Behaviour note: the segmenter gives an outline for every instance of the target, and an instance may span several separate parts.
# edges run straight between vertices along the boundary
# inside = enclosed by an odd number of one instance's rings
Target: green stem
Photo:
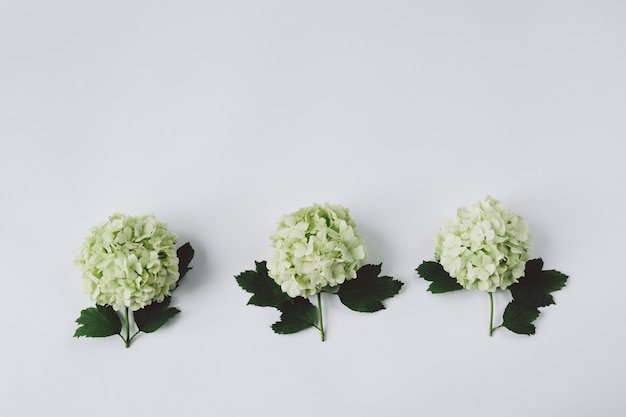
[[[321,340],[325,342],[325,335],[323,323],[322,304],[321,297],[321,293],[317,293],[318,310],[319,320],[319,324],[320,324],[319,328],[321,335]]]
[[[131,341],[132,343],[132,341],[140,332],[140,330],[138,330],[130,337],[129,344],[129,346]]]
[[[129,309],[127,306],[125,309],[125,316],[126,334],[126,338],[124,339],[125,343],[125,347],[128,348],[130,345],[130,340],[131,342],[130,335],[129,316]]]
[[[493,333],[494,328],[493,327],[493,309],[494,311],[493,302],[493,296],[492,292],[489,292],[490,304],[490,310],[489,329],[489,336],[491,337]]]

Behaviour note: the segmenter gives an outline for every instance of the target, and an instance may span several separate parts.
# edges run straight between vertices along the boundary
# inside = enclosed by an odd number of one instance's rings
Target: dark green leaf
[[[282,303],[279,308],[281,312],[280,320],[271,326],[274,332],[280,334],[288,334],[295,333],[310,327],[316,326],[318,319],[318,312],[316,307],[307,299],[303,297],[296,297],[287,302]]]
[[[298,332],[307,328],[317,325],[317,308],[307,299],[303,297],[290,298],[287,294],[283,293],[279,285],[268,275],[266,263],[264,260],[260,262],[255,262],[256,266],[256,271],[248,270],[243,272],[235,277],[242,289],[253,294],[247,304],[265,307],[274,307],[281,311],[280,320],[272,325],[274,332],[280,334],[289,334]]]
[[[342,284],[339,289],[338,294],[342,303],[349,308],[355,311],[364,312],[374,312],[385,308],[382,302],[382,300],[392,297],[398,293],[403,285],[403,283],[388,276],[378,276],[381,272],[381,264],[377,265],[371,265],[367,264],[360,268],[357,272],[357,277]]]
[[[340,285],[337,285],[333,287],[329,286],[326,286],[321,289],[321,292],[332,294],[337,294],[340,288]]]
[[[539,312],[536,307],[528,306],[512,300],[507,306],[503,315],[503,322],[502,326],[516,333],[531,335],[535,333],[535,326],[531,323],[539,316]]]
[[[432,261],[424,261],[416,270],[420,276],[431,283],[427,289],[432,293],[443,293],[462,289],[463,287],[452,277],[446,272],[440,263]]]
[[[544,307],[555,303],[553,298],[550,293],[561,289],[565,284],[568,277],[560,272],[554,270],[542,271],[543,261],[539,259],[527,261],[524,276],[520,278],[518,282],[509,287],[514,300],[522,304],[535,307]]]
[[[80,316],[76,321],[79,325],[75,332],[74,337],[79,337],[83,336],[88,337],[105,337],[121,333],[122,324],[118,315],[111,306],[103,306],[97,305],[96,308],[92,307],[82,310]]]
[[[283,302],[291,302],[293,299],[283,292],[280,287],[273,279],[268,276],[266,261],[256,262],[256,271],[248,270],[240,274],[235,277],[241,288],[248,292],[253,294],[247,303],[250,305],[265,306],[278,308]]]
[[[177,256],[179,260],[179,266],[178,264],[179,274],[179,280],[177,286],[179,285],[180,281],[185,276],[188,271],[192,269],[189,265],[194,256],[195,252],[189,242],[188,242],[183,245],[177,250]]]
[[[134,320],[140,330],[146,333],[151,333],[157,330],[165,324],[170,319],[181,312],[176,308],[168,307],[171,301],[171,297],[168,296],[160,303],[155,302],[141,309],[134,312]]]

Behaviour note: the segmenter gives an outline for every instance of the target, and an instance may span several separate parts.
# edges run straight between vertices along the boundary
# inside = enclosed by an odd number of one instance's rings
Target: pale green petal
[[[128,306],[137,310],[165,297],[179,278],[176,250],[176,236],[168,230],[166,225],[157,221],[154,216],[139,216],[135,217],[116,213],[109,217],[108,221],[102,223],[89,231],[76,261],[83,271],[83,288],[99,305],[111,305],[116,311]]]
[[[282,217],[275,232],[271,236],[273,250],[267,263],[268,275],[281,285],[282,290],[292,297],[313,295],[326,286],[335,286],[356,276],[356,271],[364,264],[367,253],[363,240],[356,232],[356,226],[347,209],[336,205],[319,205],[315,204]]]
[[[523,275],[525,264],[529,257],[530,241],[530,231],[521,217],[511,212],[500,201],[488,197],[470,206],[457,209],[457,215],[449,221],[447,225],[439,231],[436,241],[435,256],[447,272],[465,288],[491,292],[499,288],[507,288]]]

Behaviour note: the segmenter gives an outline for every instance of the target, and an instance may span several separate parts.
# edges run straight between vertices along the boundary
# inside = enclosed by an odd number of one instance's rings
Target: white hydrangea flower
[[[438,233],[435,254],[436,258],[447,272],[464,288],[492,292],[499,288],[504,289],[516,282],[524,274],[525,264],[529,257],[530,231],[521,217],[511,212],[499,201],[490,197],[471,206],[458,208],[456,216]]]
[[[161,302],[176,285],[179,278],[178,261],[175,244],[176,236],[168,230],[166,225],[157,221],[154,216],[129,216],[117,213],[110,216],[108,220],[90,230],[81,248],[80,254],[75,262],[83,269],[82,284],[85,291],[98,305],[109,305],[118,311],[127,307],[134,311],[138,310],[155,301]]]
[[[335,286],[356,277],[356,271],[364,264],[367,254],[365,244],[356,231],[356,225],[349,214],[349,210],[338,205],[319,205],[315,204],[283,217],[279,223],[277,229],[271,236],[273,250],[267,263],[268,275],[280,285],[282,290],[291,297],[301,296],[306,297],[316,294],[325,286]]]

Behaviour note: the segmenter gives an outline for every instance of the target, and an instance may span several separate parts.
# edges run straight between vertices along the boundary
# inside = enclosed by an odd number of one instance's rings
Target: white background
[[[618,1],[431,1],[76,1],[0,1],[0,252],[2,268],[0,415],[13,416],[622,416],[626,412],[624,306],[624,154],[626,74],[626,3]],[[368,246],[371,263],[383,262],[383,272],[405,282],[400,294],[386,302],[387,309],[371,315],[352,312],[330,297],[325,298],[326,343],[313,328],[291,336],[274,335],[268,325],[279,318],[276,310],[245,305],[250,295],[238,287],[233,276],[268,257],[270,235],[281,215],[317,201],[348,206]],[[80,310],[93,304],[80,287],[80,271],[73,263],[87,230],[116,211],[137,215],[153,213],[197,249],[194,267],[172,300],[183,312],[157,333],[139,336],[128,350],[118,338],[73,339]],[[457,209],[488,195],[498,198],[527,221],[534,235],[531,255],[571,276],[566,288],[555,294],[557,305],[542,309],[534,337],[520,336],[500,328],[491,339],[487,334],[489,303],[486,294],[466,291],[432,296],[414,270],[422,261],[432,259],[434,234]],[[500,316],[510,296],[505,291],[496,298],[496,318]]]

